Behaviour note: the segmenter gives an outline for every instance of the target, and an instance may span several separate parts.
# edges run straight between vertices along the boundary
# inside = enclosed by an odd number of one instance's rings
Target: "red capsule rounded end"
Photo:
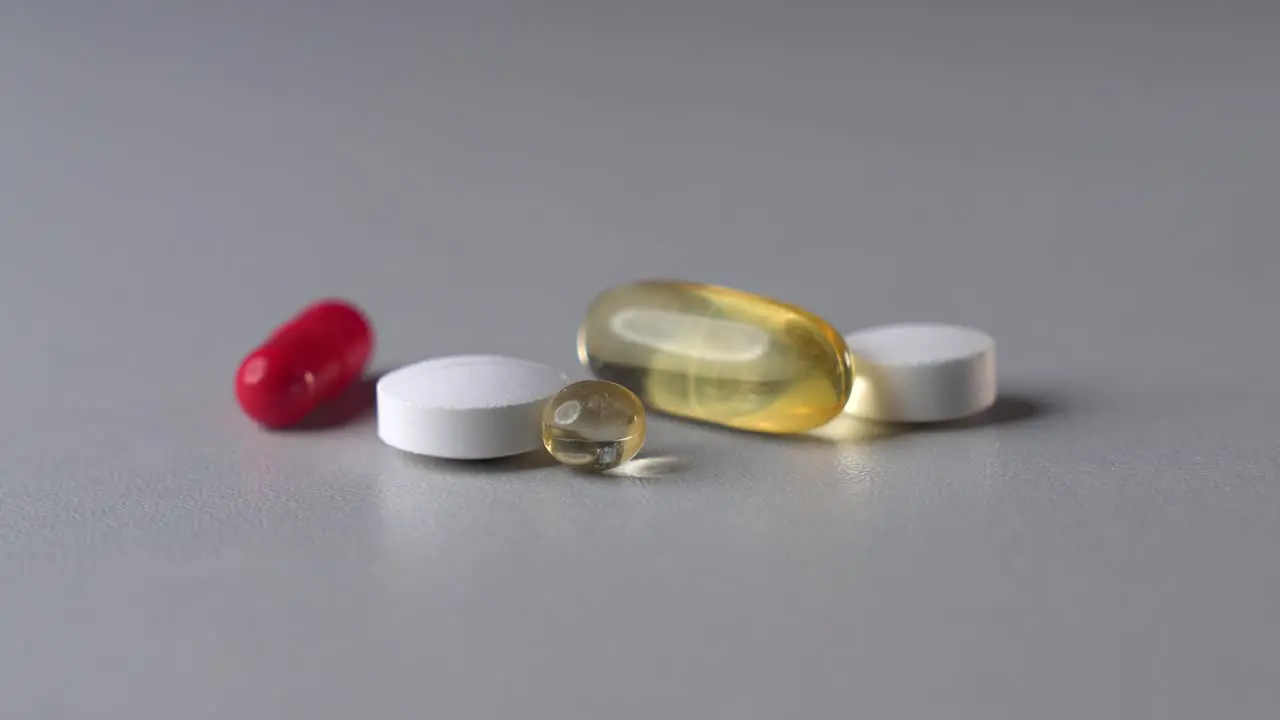
[[[235,387],[237,400],[246,415],[265,426],[274,428],[285,427],[301,420],[316,404],[314,396],[314,376],[280,353],[274,352],[269,345],[258,349],[243,361],[237,373]]]

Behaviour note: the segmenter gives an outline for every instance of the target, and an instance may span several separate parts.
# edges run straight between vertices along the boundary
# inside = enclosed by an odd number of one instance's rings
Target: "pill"
[[[373,349],[373,333],[371,325],[360,310],[346,300],[326,299],[309,305],[274,331],[261,346],[249,353],[242,361],[236,374],[235,393],[242,410],[250,417],[265,426],[276,428],[295,424],[316,407],[338,396],[362,375]]]
[[[644,444],[646,432],[645,408],[638,397],[623,386],[608,381],[588,380],[574,383],[560,390],[546,405],[542,413],[541,433],[543,445],[556,460],[567,465],[595,471],[609,470],[634,458]]]
[[[851,382],[851,359],[841,335],[830,324],[806,310],[765,297],[719,286],[680,281],[656,280],[618,286],[605,291],[592,300],[578,334],[579,359],[597,378],[618,383],[636,393],[649,409],[736,429],[767,433],[796,433],[816,428],[838,416],[848,401]]]
[[[982,411],[993,405],[997,396],[995,342],[988,334],[971,328],[945,324],[909,323],[873,327],[849,334],[846,340],[855,362],[856,372],[847,411],[857,417],[884,422],[934,422],[959,419]]]
[[[410,453],[453,459],[482,459],[509,456],[541,448],[541,414],[545,405],[569,380],[560,370],[522,359],[493,355],[461,355],[430,359],[392,371],[378,380],[376,391],[378,436],[388,445]]]

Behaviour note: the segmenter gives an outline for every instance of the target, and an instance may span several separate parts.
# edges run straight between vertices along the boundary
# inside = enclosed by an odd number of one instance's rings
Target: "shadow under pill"
[[[877,442],[919,433],[955,432],[1027,422],[1062,413],[1067,404],[1055,395],[1041,391],[1019,390],[1001,391],[992,407],[978,414],[957,420],[932,423],[889,423],[862,419],[845,412],[824,425],[808,432],[791,434],[772,434],[738,430],[703,421],[683,417],[660,414],[665,421],[703,428],[713,433],[753,438],[757,442],[797,445],[810,444],[819,445],[850,442]]]
[[[295,425],[283,429],[289,432],[306,432],[326,430],[358,422],[373,417],[376,403],[376,390],[377,382],[386,372],[381,370],[368,373],[343,391],[337,398],[316,408]]]
[[[927,433],[936,432],[954,432],[1029,422],[1062,413],[1066,408],[1066,403],[1058,397],[1042,392],[1009,391],[1000,393],[992,406],[986,410],[971,416],[955,420],[932,423],[906,424],[889,424],[890,428],[897,428],[901,432]]]
[[[1065,411],[1066,405],[1062,399],[1045,393],[1010,392],[1001,394],[993,405],[985,411],[971,417],[940,424],[939,429],[955,429],[1017,423],[1059,414]]]
[[[803,434],[804,439],[821,443],[872,442],[890,439],[901,435],[909,431],[909,427],[871,421],[858,418],[848,414],[842,414],[822,426]]]
[[[479,475],[490,475],[543,469],[559,466],[559,463],[544,450],[539,449],[511,456],[497,458],[468,460],[462,459],[439,458],[402,452],[406,462],[418,467],[435,471],[456,474]]]
[[[650,455],[635,458],[612,469],[600,473],[606,477],[641,479],[663,479],[679,474],[689,467],[691,462],[686,458],[674,455]]]

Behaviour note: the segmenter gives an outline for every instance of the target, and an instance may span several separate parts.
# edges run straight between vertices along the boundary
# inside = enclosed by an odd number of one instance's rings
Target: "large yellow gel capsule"
[[[650,409],[742,430],[769,433],[794,433],[812,430],[839,416],[850,398],[852,359],[841,335],[827,322],[805,310],[772,299],[724,287],[678,281],[645,281],[611,288],[593,299],[578,335],[579,359],[599,378],[620,384],[636,393]]]

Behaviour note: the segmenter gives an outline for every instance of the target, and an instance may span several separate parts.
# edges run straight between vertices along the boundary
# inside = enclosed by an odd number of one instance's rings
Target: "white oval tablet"
[[[451,459],[484,459],[514,455],[542,447],[540,429],[541,411],[548,400],[568,383],[567,375],[554,368],[520,359],[493,355],[446,356],[406,366],[385,375],[376,383],[378,436],[389,445],[408,452]]]
[[[886,422],[934,422],[958,419],[983,411],[993,404],[997,394],[994,340],[987,334],[971,328],[941,324],[894,324],[870,328],[847,335],[845,339],[854,360],[855,376],[847,412],[864,419]]]

